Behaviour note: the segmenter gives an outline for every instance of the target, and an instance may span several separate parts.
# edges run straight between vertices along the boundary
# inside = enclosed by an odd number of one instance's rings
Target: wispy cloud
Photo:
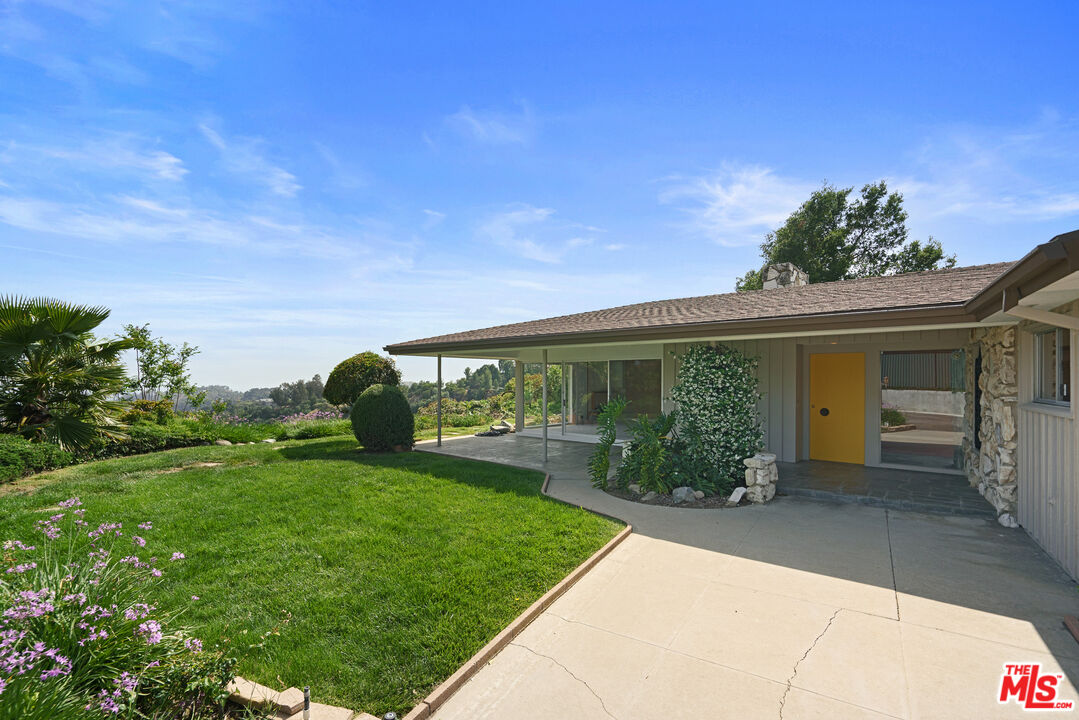
[[[518,111],[509,113],[487,110],[476,110],[466,105],[446,119],[447,124],[461,134],[478,143],[494,145],[530,144],[534,138],[538,125],[529,104],[522,102]]]
[[[478,235],[486,241],[491,241],[513,253],[527,259],[550,264],[560,263],[569,251],[591,245],[593,238],[573,233],[583,228],[579,224],[554,222],[551,217],[556,213],[553,209],[536,207],[526,204],[518,204],[507,210],[495,213],[482,222],[478,228]]]
[[[228,141],[216,130],[206,122],[198,124],[199,130],[211,145],[217,149],[227,170],[232,173],[265,185],[274,194],[284,197],[294,197],[302,188],[295,175],[267,160],[262,151],[264,144],[263,140],[251,138],[235,138]]]
[[[1052,112],[1045,112],[1040,118],[1026,126],[1011,128],[955,127],[934,133],[914,151],[912,167],[893,176],[890,182],[903,191],[910,208],[928,217],[963,216],[991,222],[1051,220],[1079,215],[1079,179],[1074,172],[1074,160],[1079,154],[1079,122],[1064,119]]]
[[[660,193],[661,202],[677,206],[688,219],[686,223],[689,230],[709,238],[722,245],[733,246],[745,245],[759,242],[762,235],[779,224],[806,199],[816,185],[800,179],[784,177],[765,167],[757,165],[724,164],[718,171],[707,176],[671,178],[672,186]]]
[[[97,136],[78,147],[46,146],[30,146],[20,147],[13,144],[8,150],[34,157],[35,161],[52,159],[60,161],[70,168],[78,167],[90,171],[129,170],[154,179],[180,181],[188,172],[182,160],[166,151],[146,148],[143,141],[131,135]]]

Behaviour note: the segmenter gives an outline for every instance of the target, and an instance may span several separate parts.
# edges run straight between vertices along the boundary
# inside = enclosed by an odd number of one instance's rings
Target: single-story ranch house
[[[671,410],[669,393],[677,378],[680,355],[693,343],[726,344],[759,359],[760,415],[767,450],[786,463],[830,461],[868,467],[965,475],[993,507],[1002,526],[1021,526],[1074,576],[1079,578],[1079,422],[1071,395],[1079,370],[1071,354],[1079,339],[1079,230],[1055,237],[1014,262],[813,284],[792,264],[766,268],[764,290],[657,301],[427,338],[386,346],[391,354],[438,357],[441,383],[441,357],[511,359],[517,362],[517,431],[542,436],[545,454],[548,438],[589,439],[599,407],[615,394],[628,397],[636,414]],[[561,412],[556,422],[524,427],[524,363],[559,363],[563,371]]]

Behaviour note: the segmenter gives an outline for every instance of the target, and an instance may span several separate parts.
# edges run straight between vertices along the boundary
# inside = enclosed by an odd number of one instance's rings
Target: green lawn
[[[188,560],[169,567],[160,604],[174,606],[199,595],[185,621],[202,629],[208,644],[224,635],[249,641],[291,617],[261,648],[241,661],[240,674],[274,687],[311,685],[314,699],[380,715],[393,709],[401,716],[517,615],[621,529],[616,523],[541,496],[541,473],[420,453],[380,455],[363,453],[350,437],[245,446],[191,448],[87,464],[33,477],[0,490],[0,538],[33,539],[32,525],[59,501],[76,494],[85,503],[91,524],[118,519],[130,533],[138,522],[153,521],[149,548],[160,559],[182,550]],[[224,463],[216,467],[193,467],[200,462]]]

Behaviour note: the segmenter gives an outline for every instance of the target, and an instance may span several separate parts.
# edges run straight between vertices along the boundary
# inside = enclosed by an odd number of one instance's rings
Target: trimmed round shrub
[[[351,420],[353,431],[358,441],[368,450],[379,452],[389,451],[401,446],[411,448],[414,442],[414,418],[405,394],[395,385],[375,384],[363,391],[357,399],[351,410]]]
[[[335,405],[353,405],[364,391],[375,384],[392,385],[400,385],[401,375],[393,359],[380,356],[373,352],[368,351],[356,355],[343,361],[336,366],[327,378],[323,391],[323,397],[329,402]]]

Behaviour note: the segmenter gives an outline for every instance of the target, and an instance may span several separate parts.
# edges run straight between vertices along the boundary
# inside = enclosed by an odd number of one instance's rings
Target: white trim
[[[1051,325],[1055,327],[1074,330],[1079,330],[1079,317],[1074,317],[1055,312],[1027,306],[1017,306],[1007,310],[1006,314],[1019,318]]]

